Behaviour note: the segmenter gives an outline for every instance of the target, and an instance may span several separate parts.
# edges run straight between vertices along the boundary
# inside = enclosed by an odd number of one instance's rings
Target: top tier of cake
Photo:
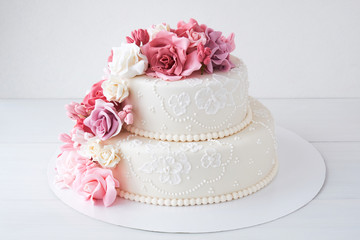
[[[234,134],[244,128],[251,120],[251,110],[248,106],[248,85],[246,65],[239,59],[232,56],[232,61],[236,67],[227,72],[218,71],[212,74],[193,74],[192,76],[180,81],[165,81],[147,76],[138,76],[130,80],[128,84],[130,91],[129,97],[126,99],[126,103],[133,106],[134,123],[131,125],[126,126],[127,130],[138,135],[155,139],[173,141],[196,141],[220,138]]]

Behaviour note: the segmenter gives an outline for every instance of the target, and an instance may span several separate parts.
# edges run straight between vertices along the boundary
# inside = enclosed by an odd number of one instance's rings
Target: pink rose
[[[99,137],[102,140],[106,140],[118,134],[122,128],[122,124],[121,120],[118,115],[113,103],[106,102],[101,99],[97,99],[95,102],[95,106],[89,117],[84,120],[84,125],[91,129],[92,133]]]
[[[207,26],[203,25],[200,26],[196,20],[191,18],[188,23],[183,22],[185,21],[179,21],[177,25],[177,29],[173,31],[180,37],[185,37],[189,39],[190,41],[190,48],[198,46],[200,43],[204,45],[206,44],[207,39],[205,33],[204,34],[206,27]]]
[[[149,42],[149,35],[146,29],[139,29],[131,32],[131,37],[127,36],[126,39],[127,43],[134,43],[138,46],[144,45]]]
[[[56,163],[56,169],[57,173],[56,178],[56,183],[63,187],[67,188],[71,188],[76,176],[77,163],[78,159],[84,158],[80,155],[79,155],[76,149],[72,149],[68,148],[68,149],[62,152],[58,157]]]
[[[65,144],[61,146],[61,152],[58,156],[56,162],[56,172],[57,170],[56,183],[63,187],[70,188],[72,185],[76,177],[76,172],[78,161],[85,159],[80,155],[78,153],[79,146],[73,141],[71,136],[64,133],[59,136],[59,139]]]
[[[161,78],[165,80],[174,81],[179,80],[183,77],[188,76],[193,72],[201,68],[201,64],[198,60],[196,50],[188,54],[187,53],[188,48],[190,44],[189,39],[183,37],[179,37],[174,33],[166,31],[162,31],[157,33],[154,39],[145,45],[141,48],[142,52],[146,55],[150,65],[147,75],[154,76]]]
[[[82,173],[78,180],[74,185],[74,190],[84,197],[86,200],[90,200],[94,202],[96,200],[102,200],[105,207],[110,206],[116,199],[117,194],[116,187],[119,187],[119,182],[114,178],[111,170],[98,167],[90,167],[89,169],[85,169],[84,173]]]
[[[81,104],[85,107],[86,111],[87,112],[91,112],[94,108],[96,99],[102,99],[103,101],[107,101],[105,96],[103,94],[103,90],[101,86],[104,80],[101,80],[93,85],[89,93],[86,95]]]
[[[233,32],[228,38],[223,37],[221,31],[215,31],[210,28],[206,28],[205,32],[207,39],[205,46],[211,49],[211,53],[210,57],[211,61],[206,65],[206,72],[212,73],[214,69],[218,69],[222,71],[227,71],[235,65],[230,61],[230,53],[235,49],[234,36]]]
[[[86,110],[85,106],[75,102],[71,102],[70,104],[65,105],[65,109],[66,107],[68,117],[74,120],[77,120],[81,118],[85,118],[89,115],[88,114]]]
[[[78,184],[80,184],[82,178],[86,173],[88,171],[93,168],[98,167],[98,164],[97,164],[91,160],[87,158],[83,157],[84,158],[79,158],[77,159],[76,174],[76,178],[74,182],[74,186],[78,186]]]
[[[85,199],[94,201],[97,200],[102,200],[106,207],[111,205],[116,200],[117,193],[115,188],[119,186],[119,182],[114,178],[111,170],[98,167],[98,165],[90,160],[78,154],[77,150],[68,148],[59,155],[56,164],[56,168],[57,174],[55,179],[57,184],[61,187],[67,188],[71,188],[81,195],[85,197]]]

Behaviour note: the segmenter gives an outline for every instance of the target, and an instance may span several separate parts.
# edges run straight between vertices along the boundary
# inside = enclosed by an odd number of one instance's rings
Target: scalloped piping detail
[[[164,206],[186,206],[203,205],[224,202],[239,199],[247,196],[260,190],[269,184],[273,180],[277,173],[278,169],[278,159],[269,174],[264,178],[257,183],[238,191],[235,191],[231,193],[214,196],[206,197],[177,199],[165,198],[160,198],[140,195],[132,193],[127,192],[122,190],[118,190],[118,195],[123,198],[134,201],[149,204]]]
[[[173,134],[157,133],[144,130],[134,127],[130,125],[125,126],[126,130],[136,135],[157,140],[167,141],[182,142],[202,141],[216,139],[220,139],[225,137],[230,136],[239,132],[250,124],[252,120],[252,111],[249,105],[248,110],[246,116],[243,121],[239,124],[233,127],[225,129],[220,131],[207,133],[197,134],[183,134],[179,135],[177,134]]]

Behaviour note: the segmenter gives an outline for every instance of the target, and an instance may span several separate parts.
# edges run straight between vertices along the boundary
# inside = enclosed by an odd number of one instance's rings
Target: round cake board
[[[325,163],[320,153],[308,142],[294,133],[281,127],[277,126],[276,131],[278,142],[278,149],[279,171],[273,182],[258,192],[244,198],[224,203],[184,207],[168,207],[151,205],[123,199],[118,197],[116,201],[112,206],[107,208],[100,204],[93,205],[90,201],[85,201],[70,189],[60,189],[54,184],[55,172],[55,163],[56,157],[52,158],[48,168],[48,179],[51,188],[61,201],[78,211],[90,217],[109,223],[131,228],[151,231],[164,232],[190,233],[214,232],[238,229],[266,223],[287,215],[297,210],[307,204],[317,195],[324,183],[326,172]]]

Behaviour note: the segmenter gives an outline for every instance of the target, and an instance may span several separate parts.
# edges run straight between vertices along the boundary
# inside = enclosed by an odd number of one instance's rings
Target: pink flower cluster
[[[114,178],[111,170],[102,168],[92,161],[82,156],[78,152],[78,148],[74,147],[74,143],[69,135],[62,134],[60,139],[66,143],[62,148],[62,152],[58,157],[56,164],[57,177],[55,182],[64,188],[70,188],[82,196],[87,200],[91,200],[93,202],[101,200],[106,207],[110,206],[116,199],[117,193],[116,188],[119,187],[119,182]]]
[[[103,93],[102,84],[105,80],[101,80],[93,85],[90,90],[81,103],[72,102],[65,106],[69,118],[76,121],[76,123],[70,134],[60,134],[60,140],[65,143],[61,148],[61,153],[58,157],[56,165],[57,176],[56,181],[59,185],[65,188],[69,188],[81,195],[86,199],[94,202],[98,200],[102,200],[105,206],[109,206],[115,201],[117,194],[116,190],[119,186],[118,180],[114,178],[111,170],[102,167],[79,153],[81,145],[86,144],[89,138],[96,137],[103,141],[115,136],[121,131],[123,124],[133,124],[132,105],[107,100]]]
[[[143,54],[147,57],[149,64],[146,74],[152,76],[161,78],[170,81],[176,81],[188,76],[199,70],[211,73],[215,70],[227,71],[235,66],[230,59],[230,53],[235,49],[234,38],[234,34],[230,34],[227,38],[223,36],[221,32],[212,29],[203,24],[199,25],[195,19],[191,19],[187,24],[183,21],[178,22],[176,29],[170,29],[170,31],[160,30],[151,40],[147,30],[141,29],[135,30],[126,39],[128,43],[134,43],[140,47]]]
[[[122,126],[122,122],[115,108],[113,103],[106,102],[100,98],[95,101],[95,105],[94,109],[88,117],[83,121],[84,125],[88,127],[92,132],[102,140],[106,140],[118,134],[121,130]]]
[[[132,106],[128,105],[122,106],[123,105],[116,102],[111,102],[107,101],[103,93],[103,90],[101,86],[104,80],[101,80],[93,85],[89,93],[85,97],[81,103],[72,102],[65,106],[68,116],[77,122],[74,128],[80,129],[85,132],[95,135],[104,141],[118,134],[121,130],[124,123],[129,125],[133,123]]]

